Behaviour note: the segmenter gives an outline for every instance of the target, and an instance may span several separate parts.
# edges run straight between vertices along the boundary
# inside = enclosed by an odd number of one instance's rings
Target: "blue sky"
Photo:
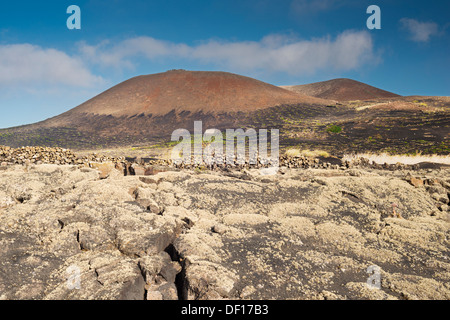
[[[277,85],[301,84],[341,77],[352,78],[403,95],[450,95],[450,1],[362,0],[211,0],[207,1],[95,0],[2,2],[0,15],[0,128],[40,121],[70,109],[112,86],[131,77],[174,69],[227,71],[252,77]],[[366,27],[367,7],[373,4],[381,8],[381,30],[370,30]],[[70,15],[65,12],[70,5],[78,5],[81,10],[81,30],[68,30],[66,22]]]

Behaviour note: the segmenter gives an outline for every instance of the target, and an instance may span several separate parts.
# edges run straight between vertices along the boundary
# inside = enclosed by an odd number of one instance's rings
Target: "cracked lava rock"
[[[127,175],[113,167],[105,179],[99,169],[70,165],[40,164],[28,166],[12,165],[2,170],[0,178],[0,299],[146,299],[150,300],[203,299],[450,299],[450,268],[448,195],[450,191],[449,169],[442,169],[389,171],[373,169],[286,169],[273,176],[263,175],[256,169],[233,175],[220,172],[187,170],[162,172],[147,177]],[[374,266],[379,267],[380,288],[372,289],[368,286],[369,270]]]

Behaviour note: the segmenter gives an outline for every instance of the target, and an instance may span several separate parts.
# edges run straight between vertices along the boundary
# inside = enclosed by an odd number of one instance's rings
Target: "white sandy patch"
[[[414,156],[410,155],[404,155],[370,154],[358,154],[356,155],[344,155],[343,160],[347,160],[351,161],[360,158],[365,158],[378,164],[382,164],[386,163],[389,164],[393,164],[400,163],[410,165],[417,164],[423,162],[429,162],[450,165],[450,156],[432,155],[418,155]]]

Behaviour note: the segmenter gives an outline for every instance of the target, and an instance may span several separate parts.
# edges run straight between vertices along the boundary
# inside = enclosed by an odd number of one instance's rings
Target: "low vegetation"
[[[331,125],[327,127],[327,132],[336,133],[340,133],[342,130],[343,129],[339,126],[335,125]]]

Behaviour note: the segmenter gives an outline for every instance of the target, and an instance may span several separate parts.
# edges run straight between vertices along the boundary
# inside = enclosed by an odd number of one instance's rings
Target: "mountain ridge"
[[[167,114],[173,110],[194,112],[201,111],[223,112],[238,111],[251,111],[280,104],[305,102],[310,103],[327,104],[324,100],[295,93],[253,78],[231,73],[218,71],[196,71],[172,70],[166,72],[133,77],[114,86],[71,110],[77,113],[89,113],[119,116],[126,115],[130,116],[143,113],[157,115]],[[125,99],[127,104],[126,110],[120,105]]]
[[[387,98],[396,98],[401,97],[400,95],[384,90],[378,88],[352,79],[344,78],[338,78],[325,81],[318,82],[301,85],[281,86],[280,87],[294,92],[318,98],[341,101],[364,100]]]

